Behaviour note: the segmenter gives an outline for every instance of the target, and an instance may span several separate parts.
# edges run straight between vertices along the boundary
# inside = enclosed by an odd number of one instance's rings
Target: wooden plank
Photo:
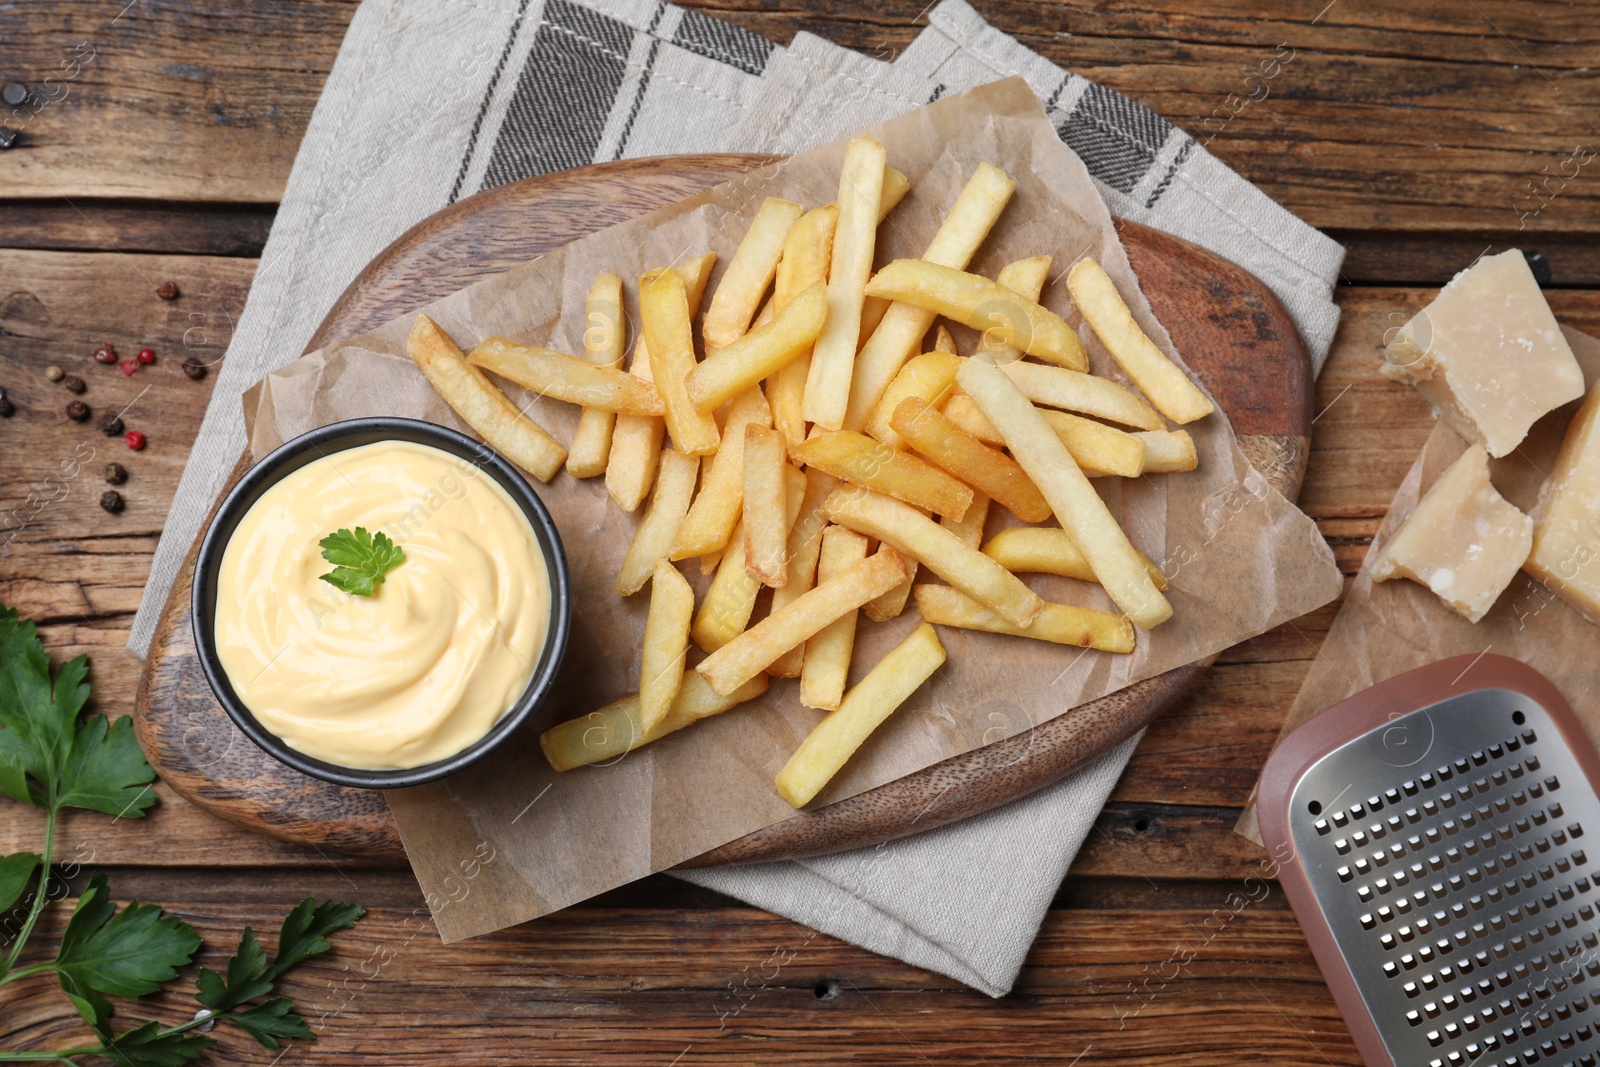
[[[272,206],[183,205],[133,201],[20,201],[0,201],[0,239],[7,248],[257,257],[261,252],[276,211]]]

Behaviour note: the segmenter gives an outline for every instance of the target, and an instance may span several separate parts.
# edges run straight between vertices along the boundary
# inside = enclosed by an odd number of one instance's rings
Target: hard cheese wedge
[[[1430,588],[1450,609],[1477,623],[1492,606],[1528,557],[1532,542],[1532,520],[1500,496],[1489,481],[1487,450],[1475,444],[1451,465],[1423,497],[1413,514],[1387,543],[1370,569],[1373,579],[1380,582],[1397,577],[1409,578]]]
[[[1543,415],[1583,394],[1583,375],[1521,252],[1513,250],[1484,258],[1454,277],[1430,304],[1406,323],[1388,344],[1382,373],[1390,379],[1415,385],[1444,421],[1468,440],[1485,446],[1490,456],[1505,456],[1522,441],[1529,427]]]
[[[1600,385],[1590,393],[1570,424],[1555,465],[1534,512],[1533,548],[1524,569],[1592,620],[1600,623],[1600,424]]]

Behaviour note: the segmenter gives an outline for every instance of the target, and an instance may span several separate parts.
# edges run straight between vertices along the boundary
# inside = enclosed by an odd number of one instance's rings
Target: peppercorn
[[[122,419],[117,415],[111,415],[102,422],[100,428],[103,433],[110,437],[121,436],[124,432],[124,425]]]
[[[117,354],[113,345],[109,342],[103,342],[101,347],[93,353],[93,358],[98,362],[104,364],[112,364],[117,362]]]
[[[191,357],[182,364],[182,369],[186,376],[192,380],[201,380],[207,375],[207,366],[197,359]]]
[[[155,353],[150,348],[146,347],[140,350],[137,354],[137,358],[139,363],[147,365],[152,364],[156,361]]]
[[[102,509],[111,514],[118,514],[124,510],[124,501],[120,493],[115,490],[107,490],[100,498],[99,502]]]
[[[124,435],[125,444],[131,449],[136,451],[142,450],[146,443],[146,437],[142,432],[136,431],[130,431]]]
[[[84,403],[80,401],[72,401],[66,407],[66,413],[68,417],[78,422],[85,422],[90,416],[91,412],[89,407]]]
[[[65,373],[59,366],[51,365],[45,370],[45,375],[50,382],[59,382],[64,378]]]
[[[177,298],[180,294],[178,287],[171,281],[163,281],[156,290],[156,294],[160,299],[169,301]]]
[[[120,464],[113,462],[107,464],[103,473],[105,481],[113,485],[121,485],[127,480],[128,474],[127,470]]]
[[[68,375],[63,378],[61,384],[71,393],[78,395],[83,394],[86,390],[86,384],[82,378],[74,375]]]
[[[10,418],[15,412],[15,407],[13,403],[2,395],[0,395],[0,418]]]
[[[131,376],[138,370],[139,364],[133,360],[123,360],[118,363],[118,367],[125,376]]]

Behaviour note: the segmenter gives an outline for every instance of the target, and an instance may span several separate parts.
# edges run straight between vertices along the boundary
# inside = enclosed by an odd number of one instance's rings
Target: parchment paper
[[[1535,580],[1520,571],[1492,609],[1475,625],[1450,610],[1432,593],[1410,579],[1373,583],[1368,569],[1376,554],[1412,513],[1428,488],[1467,449],[1467,442],[1440,421],[1396,493],[1359,572],[1291,708],[1279,740],[1308,719],[1352,695],[1409,670],[1457,655],[1491,653],[1513,657],[1544,673],[1571,704],[1591,740],[1600,745],[1600,672],[1596,672],[1596,655],[1600,650],[1600,629]],[[1498,492],[1526,513],[1534,507],[1580,399],[1551,413],[1535,424],[1522,444],[1506,457],[1490,460],[1491,479]],[[1600,376],[1600,340],[1567,327],[1562,328],[1591,388]],[[1253,795],[1235,830],[1260,845],[1261,840]]]
[[[610,766],[554,774],[536,747],[538,731],[636,690],[648,593],[621,601],[613,578],[638,520],[611,504],[600,478],[579,482],[563,474],[540,491],[563,533],[576,593],[572,639],[556,696],[516,741],[469,771],[433,785],[387,794],[412,863],[446,941],[489,932],[560,908],[664,868],[794,814],[773,788],[773,777],[823,713],[799,707],[795,681],[776,681],[766,697],[631,754]],[[1009,737],[1091,699],[1213,653],[1329,602],[1341,588],[1333,557],[1312,523],[1249,466],[1221,412],[1191,426],[1201,466],[1189,474],[1101,481],[1101,490],[1138,547],[1166,565],[1175,617],[1122,656],[942,628],[950,662],[878,731],[817,801],[834,802],[979,746]],[[1061,143],[1024,81],[1012,79],[943,100],[873,128],[892,164],[912,178],[913,190],[880,230],[878,262],[920,254],[976,164],[989,159],[1017,180],[1017,194],[971,267],[991,276],[1007,261],[1049,252],[1056,266],[1043,301],[1079,328],[1097,372],[1125,381],[1071,307],[1059,274],[1085,253],[1101,260],[1150,336],[1170,354],[1170,338],[1149,311],[1101,200],[1079,159]],[[779,195],[813,206],[834,201],[844,143],[809,151],[666,209],[606,230],[453,294],[425,308],[465,349],[493,334],[579,352],[585,296],[595,272],[611,270],[626,278],[633,324],[635,279],[642,271],[714,249],[724,266],[765,195]],[[460,425],[403,354],[411,315],[306,357],[267,379],[246,397],[254,455],[327,422],[382,412]],[[852,684],[918,621],[913,605],[897,621],[860,625]],[[1039,576],[1029,580],[1045,598],[1109,608],[1099,587]],[[562,440],[571,440],[578,409],[537,398],[527,410]]]

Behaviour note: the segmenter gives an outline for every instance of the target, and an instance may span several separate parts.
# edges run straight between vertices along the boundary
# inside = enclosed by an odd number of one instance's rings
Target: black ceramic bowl
[[[381,789],[413,786],[451,775],[478,761],[514,734],[546,697],[553,684],[568,642],[572,599],[568,566],[559,533],[543,502],[515,467],[488,447],[456,431],[426,422],[390,417],[354,419],[321,427],[287,442],[249,469],[223,502],[202,539],[194,576],[191,622],[200,662],[217,700],[245,735],[277,760],[312,777],[344,786]],[[500,484],[526,514],[542,551],[549,576],[552,612],[544,647],[524,693],[481,740],[445,759],[414,768],[386,771],[351,768],[313,758],[294,749],[263,727],[236,695],[216,653],[213,637],[219,566],[235,528],[263,493],[284,476],[325,455],[381,441],[405,441],[428,445],[468,460]]]

